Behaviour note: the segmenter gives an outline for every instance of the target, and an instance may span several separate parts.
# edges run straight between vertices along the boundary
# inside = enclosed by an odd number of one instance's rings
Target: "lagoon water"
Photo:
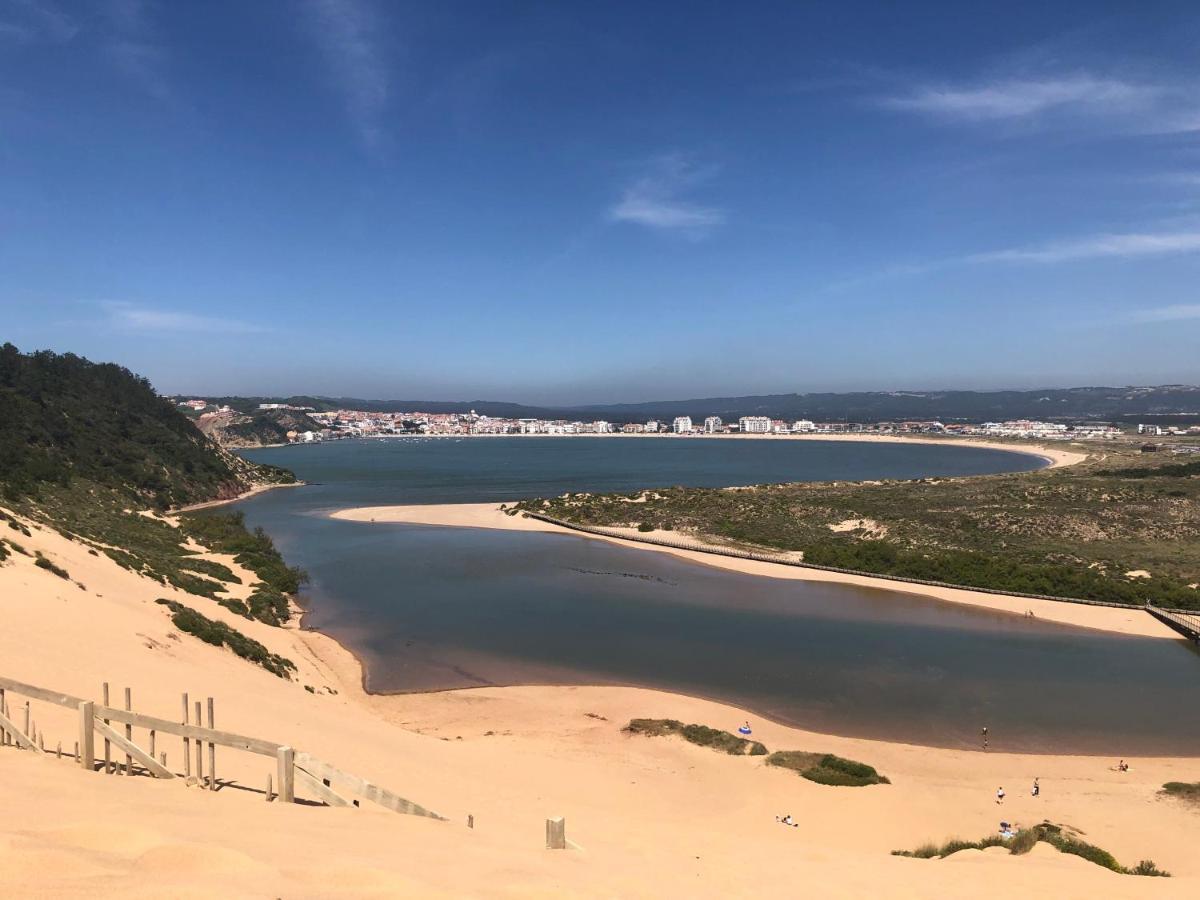
[[[363,659],[372,691],[401,692],[505,684],[625,684],[653,687],[726,701],[771,718],[824,732],[944,746],[974,746],[981,725],[988,724],[995,749],[1110,754],[1194,753],[1200,741],[1200,720],[1182,713],[1200,704],[1200,656],[1180,642],[1106,634],[945,603],[902,592],[747,576],[577,536],[337,521],[326,514],[339,508],[381,504],[500,501],[583,490],[629,490],[678,484],[716,486],[791,480],[840,480],[994,473],[1037,468],[1039,458],[977,448],[928,445],[743,440],[580,438],[373,439],[246,451],[247,458],[289,467],[310,486],[264,493],[239,504],[251,524],[265,527],[289,560],[310,571],[305,625],[332,635]]]

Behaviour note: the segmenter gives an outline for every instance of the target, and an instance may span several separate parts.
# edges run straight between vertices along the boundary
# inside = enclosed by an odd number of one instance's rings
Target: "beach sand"
[[[262,791],[273,761],[219,747],[216,772],[227,786],[210,793],[182,783],[86,773],[66,761],[0,747],[0,890],[11,896],[255,896],[589,897],[738,896],[775,890],[824,897],[1190,897],[1200,892],[1200,817],[1194,809],[1156,796],[1163,781],[1200,779],[1200,759],[1135,759],[1126,774],[1112,770],[1121,749],[1116,715],[1112,758],[1013,755],[1003,752],[1004,735],[995,733],[989,754],[827,736],[754,720],[754,736],[772,748],[828,751],[871,763],[893,780],[892,785],[855,789],[823,787],[749,757],[730,757],[671,738],[629,737],[619,730],[632,717],[668,717],[734,730],[748,714],[718,703],[633,688],[490,688],[422,695],[372,696],[363,693],[360,667],[351,654],[321,634],[245,621],[211,602],[152,582],[52,532],[34,527],[18,541],[69,571],[68,582],[16,555],[0,566],[0,675],[96,700],[106,680],[118,699],[129,685],[137,711],[177,719],[181,692],[215,699],[218,728],[291,744],[448,816],[449,822],[399,815],[377,808],[341,809],[264,802]],[[1177,876],[1159,880],[1119,875],[1044,847],[1025,857],[966,852],[940,862],[898,858],[889,851],[956,836],[975,839],[994,833],[1001,819],[1027,824],[1047,819],[1071,824],[1129,866],[1150,857]],[[172,598],[229,624],[298,663],[297,680],[287,682],[173,628],[157,597]],[[34,700],[31,712],[48,745],[73,746],[77,713]],[[544,850],[544,821],[562,815],[576,850]],[[181,769],[180,739],[159,735],[171,769]],[[782,828],[774,817],[790,813],[802,827]],[[9,692],[8,701],[19,721],[23,699]],[[1003,808],[993,800],[1000,784],[1010,793]],[[1028,795],[1033,777],[1041,778],[1041,797]]]

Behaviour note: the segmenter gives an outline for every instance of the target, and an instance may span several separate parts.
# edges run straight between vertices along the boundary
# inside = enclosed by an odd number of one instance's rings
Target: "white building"
[[[794,422],[791,430],[795,433],[808,433],[813,432],[817,429],[814,421],[802,419]]]
[[[740,430],[744,433],[754,433],[763,434],[770,433],[772,425],[771,418],[763,416],[748,416],[739,418]]]
[[[656,420],[650,420],[645,423],[644,430],[645,433],[656,433],[661,430],[660,423]]]
[[[710,416],[705,419],[704,426],[704,433],[713,434],[722,429],[723,423],[722,419],[718,416]]]
[[[611,434],[614,430],[612,425],[609,421],[597,420],[592,423],[592,433],[601,434]]]
[[[676,434],[685,434],[692,433],[694,429],[693,423],[690,417],[686,416],[683,416],[674,418],[673,429]]]

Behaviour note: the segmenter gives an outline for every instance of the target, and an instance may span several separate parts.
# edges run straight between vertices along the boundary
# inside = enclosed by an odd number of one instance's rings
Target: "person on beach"
[[[1121,772],[1127,772],[1129,768],[1128,764],[1127,764],[1123,759],[1119,761],[1117,769]]]
[[[1038,797],[1040,793],[1040,788],[1039,779],[1035,777],[1032,788],[1032,797]]]
[[[789,826],[799,828],[798,824],[792,818],[789,813],[781,817],[776,815],[776,821]]]
[[[747,736],[751,734],[752,732],[750,724],[747,720],[743,725],[738,728],[738,732],[742,735]]]
[[[989,731],[987,726],[984,726],[981,731],[982,745],[984,750],[987,750],[989,741],[988,740]]]
[[[1002,786],[997,789],[996,795],[996,804],[1003,804],[1006,794]]]

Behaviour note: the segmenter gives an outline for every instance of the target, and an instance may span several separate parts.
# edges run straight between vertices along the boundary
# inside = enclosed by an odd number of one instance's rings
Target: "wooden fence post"
[[[109,739],[105,738],[104,743],[104,770],[105,774],[110,774],[111,768],[111,748]],[[109,684],[105,681],[102,686],[102,702],[105,707],[108,707],[110,702]],[[106,718],[102,721],[107,725],[110,724],[110,720]]]
[[[183,740],[184,772],[185,778],[191,776],[191,766],[190,743],[189,737],[184,736]],[[182,695],[182,724],[186,726],[189,722],[189,708],[188,695],[185,691]]]
[[[7,730],[0,725],[0,746],[8,745],[9,740]],[[5,714],[5,690],[0,687],[0,715]]]
[[[210,790],[217,790],[215,770],[215,743],[209,742],[208,748],[209,776],[209,784]],[[211,730],[215,730],[214,717],[214,701],[212,697],[207,697],[207,727]]]
[[[203,755],[203,741],[197,737],[195,744],[195,760],[196,776],[198,784],[203,788],[204,784]],[[197,727],[202,726],[201,705],[201,701],[195,701],[195,717]]]
[[[566,849],[567,845],[565,835],[565,819],[562,817],[550,818],[546,820],[546,849]]]
[[[269,772],[267,776],[265,798],[266,802],[270,802],[273,798],[273,793],[272,776]]]
[[[77,744],[77,754],[82,768],[86,771],[94,771],[94,703],[90,701],[83,701],[78,705],[79,717],[79,740]]]
[[[131,698],[131,689],[127,686],[124,693],[125,711],[132,711]],[[125,773],[126,777],[132,775],[132,768],[133,760],[132,756],[126,753]],[[128,741],[132,742],[132,725],[127,723],[125,727],[125,736]]]
[[[278,796],[281,802],[292,803],[295,799],[294,791],[295,775],[294,765],[295,753],[293,748],[284,746],[279,749],[277,755],[277,764]]]

